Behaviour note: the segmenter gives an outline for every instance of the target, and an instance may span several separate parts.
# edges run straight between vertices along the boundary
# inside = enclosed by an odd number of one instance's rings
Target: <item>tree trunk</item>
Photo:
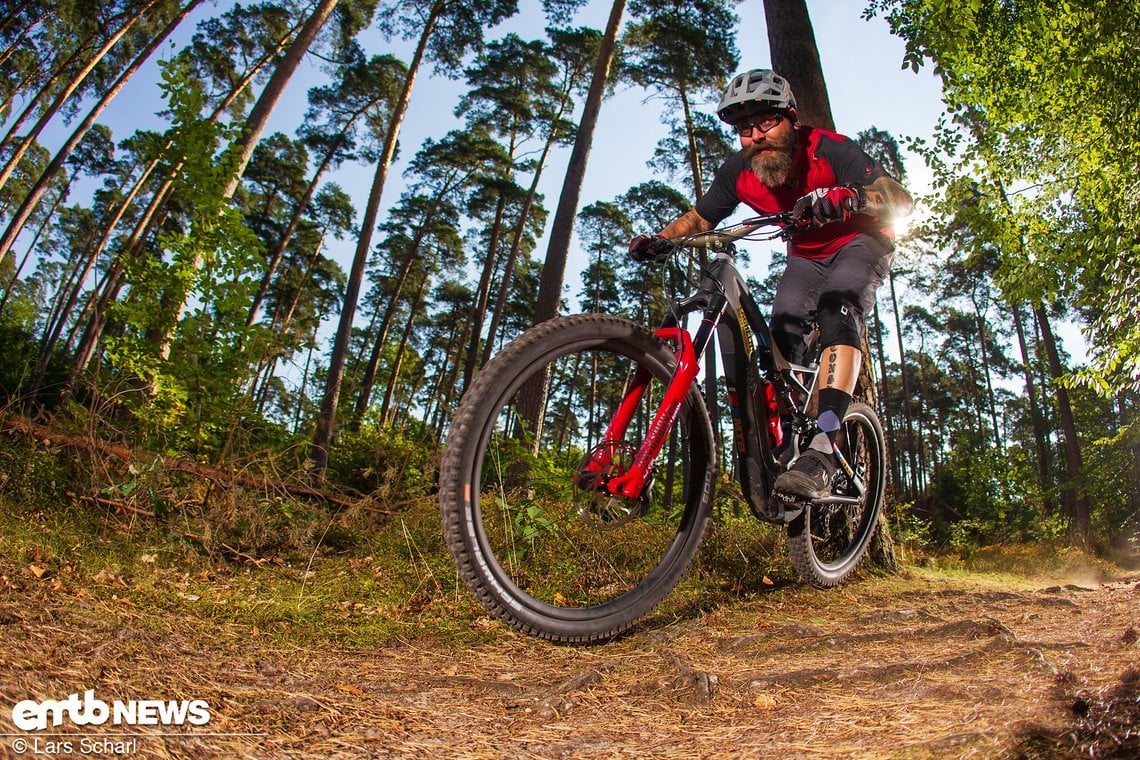
[[[537,165],[515,229],[494,307],[482,356],[481,363],[485,364],[490,358],[499,328],[509,289],[510,280],[521,248],[522,239],[525,233],[526,225],[537,194],[537,188],[548,157],[556,138],[555,131],[552,126],[551,132],[545,144]],[[561,118],[565,109],[566,101],[565,99],[555,119]]]
[[[977,329],[986,395],[994,440],[995,447],[1000,451],[1004,449],[999,428],[996,399],[994,393],[988,353],[987,329],[988,325],[975,293],[971,291],[971,303],[974,309],[975,322]]]
[[[155,191],[144,212],[135,225],[130,237],[112,263],[107,279],[107,285],[103,294],[98,298],[90,319],[82,335],[73,366],[77,373],[83,371],[94,354],[95,346],[101,339],[103,329],[106,323],[105,310],[116,296],[122,285],[121,279],[125,273],[126,263],[131,257],[136,255],[146,234],[161,216],[159,212],[168,198],[173,186],[174,178],[181,164],[172,167],[163,184]],[[101,251],[95,251],[96,257]]]
[[[494,271],[497,257],[496,252],[502,232],[503,219],[507,200],[505,189],[501,189],[497,203],[484,265],[476,295],[476,303],[471,316],[471,333],[465,356],[461,389],[465,390],[469,385],[475,372],[479,353],[479,343],[482,336],[482,329],[488,306]]]
[[[688,148],[688,157],[694,189],[694,199],[699,200],[703,195],[703,173],[696,138],[689,99],[683,83],[679,87],[679,97],[681,101]]]
[[[788,80],[796,97],[798,117],[802,122],[829,130],[835,127],[812,25],[805,0],[763,0],[773,69]]]
[[[896,327],[896,335],[900,356],[900,377],[904,418],[906,427],[907,459],[909,466],[909,498],[913,501],[917,496],[919,491],[917,481],[917,465],[915,460],[914,427],[910,406],[911,398],[907,372],[905,347],[903,341],[902,327],[896,292],[894,275],[892,271],[888,276],[892,306]]]
[[[535,324],[549,320],[558,314],[566,264],[584,177],[597,121],[615,51],[617,35],[625,5],[625,0],[614,0],[599,51],[559,198],[549,240],[546,258],[541,275],[535,313]],[[537,377],[523,387],[520,399],[520,413],[534,432],[536,445],[541,436],[543,410],[545,406],[546,378]]]
[[[339,0],[320,0],[290,46],[280,64],[276,66],[273,73],[246,120],[242,135],[236,147],[240,151],[237,167],[224,193],[225,198],[232,198],[244,173],[245,169],[277,103],[296,70],[335,8]]]
[[[1034,304],[1034,313],[1041,331],[1056,395],[1058,410],[1064,432],[1067,467],[1067,481],[1063,493],[1074,506],[1074,544],[1085,551],[1091,550],[1091,516],[1090,503],[1081,480],[1082,474],[1082,457],[1067,389],[1060,381],[1064,373],[1048,317],[1042,305]]]
[[[898,443],[894,429],[894,423],[893,416],[888,408],[891,398],[888,387],[886,360],[882,332],[882,323],[877,302],[874,308],[874,317],[876,344],[876,352],[878,356],[880,371],[880,401],[878,409],[881,416],[888,445],[888,459],[890,463],[890,469],[891,479],[896,491],[901,491],[904,483],[900,473],[897,455]]]
[[[613,4],[594,70],[573,146],[551,230],[546,259],[543,267],[536,307],[535,324],[547,321],[558,314],[566,262],[582,187],[594,133],[611,65],[613,61],[617,35],[626,0],[615,0]]]
[[[280,308],[274,314],[273,325],[280,334],[287,331],[291,325],[294,314],[304,291],[312,280],[313,269],[319,260],[320,254],[328,234],[328,225],[321,232],[320,238],[313,247],[312,252],[307,262],[308,266],[305,277],[294,293],[287,307],[282,314]]]
[[[418,254],[427,224],[426,220],[418,232],[403,261],[378,330],[358,393],[353,419],[356,424],[362,420],[370,402],[378,371],[381,356],[391,322],[395,314],[399,300]]]
[[[1022,367],[1026,390],[1029,402],[1031,422],[1037,453],[1036,459],[1039,486],[1043,499],[1043,508],[1047,514],[1052,514],[1056,508],[1052,498],[1049,449],[1038,397],[1037,387],[1032,370],[1032,361],[1028,351],[1023,324],[1020,305],[1013,305],[1011,309],[1018,342],[1022,358]]]
[[[352,324],[379,208],[380,201],[386,178],[395,150],[401,124],[407,109],[417,72],[443,7],[442,0],[436,1],[426,22],[408,72],[403,89],[391,115],[384,146],[372,184],[347,284],[345,296],[327,374],[326,385],[312,443],[312,474],[322,480],[327,468],[329,450],[335,425],[335,415],[340,393]]]
[[[1140,439],[1133,433],[1131,447],[1132,459],[1130,498],[1133,515],[1140,515]],[[1117,394],[1119,428],[1126,430],[1133,424],[1135,408],[1134,397],[1133,403],[1129,403],[1129,395],[1120,390]]]
[[[380,412],[380,418],[383,424],[388,424],[392,402],[398,381],[398,377],[410,338],[419,310],[423,303],[429,277],[425,274],[410,305],[408,318],[401,336],[399,345],[388,380]]]

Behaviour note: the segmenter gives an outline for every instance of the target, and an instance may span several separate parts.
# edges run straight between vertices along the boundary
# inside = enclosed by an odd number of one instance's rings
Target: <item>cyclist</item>
[[[794,96],[786,79],[768,69],[754,69],[735,76],[720,99],[716,114],[738,134],[742,148],[721,165],[707,193],[687,212],[655,234],[641,234],[630,239],[629,252],[636,261],[662,260],[674,250],[669,239],[712,229],[743,202],[763,215],[789,211],[808,227],[789,240],[787,265],[777,288],[770,325],[779,351],[793,363],[802,363],[806,327],[815,321],[823,349],[817,423],[821,431],[797,460],[776,480],[776,490],[805,499],[827,495],[835,468],[833,442],[854,393],[862,361],[861,347],[865,315],[873,311],[876,291],[886,277],[893,254],[891,219],[910,212],[911,196],[854,142],[840,134],[798,123]]]

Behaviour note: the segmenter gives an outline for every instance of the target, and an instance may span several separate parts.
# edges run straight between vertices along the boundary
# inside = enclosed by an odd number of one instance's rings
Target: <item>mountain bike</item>
[[[716,334],[731,417],[735,477],[754,516],[786,527],[792,564],[803,581],[826,589],[848,578],[866,552],[876,526],[885,488],[885,442],[878,416],[865,402],[853,401],[835,441],[837,466],[830,495],[807,502],[773,492],[774,479],[798,458],[818,429],[812,415],[821,349],[809,347],[804,364],[791,363],[774,345],[771,332],[735,263],[736,241],[785,239],[797,229],[789,213],[750,218],[737,225],[676,239],[674,263],[691,262],[693,294],[672,299],[660,328],[653,331],[622,317],[584,313],[543,322],[511,342],[477,374],[454,416],[441,463],[440,500],[445,539],[462,579],[480,603],[493,615],[524,633],[556,642],[577,643],[607,640],[631,628],[673,589],[691,564],[709,521],[717,473],[717,440],[698,378],[701,358]],[[694,333],[686,327],[692,315],[700,317]]]

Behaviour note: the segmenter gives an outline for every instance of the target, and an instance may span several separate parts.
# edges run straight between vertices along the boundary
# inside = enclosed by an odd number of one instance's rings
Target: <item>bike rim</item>
[[[857,482],[863,494],[856,504],[812,504],[808,515],[809,545],[816,561],[823,573],[840,573],[862,556],[874,528],[877,515],[876,506],[881,498],[883,485],[882,458],[879,454],[878,441],[872,421],[857,411],[846,418],[837,436],[837,444],[855,472],[854,481],[840,469],[833,490],[835,495],[854,497],[858,494]]]
[[[499,395],[484,418],[483,431],[473,456],[468,532],[477,545],[489,579],[500,587],[502,597],[543,618],[569,621],[597,620],[612,614],[627,614],[631,606],[650,606],[668,591],[688,563],[700,489],[688,470],[705,471],[704,461],[688,462],[689,415],[683,413],[659,461],[650,497],[645,504],[618,501],[613,519],[608,519],[607,499],[595,504],[572,480],[586,454],[600,439],[630,375],[635,351],[620,341],[594,340],[578,341],[553,349],[532,360]],[[643,362],[654,378],[621,446],[636,446],[671,372],[668,367],[650,357]],[[536,448],[532,430],[521,433],[518,419],[528,381],[537,376],[549,376],[543,425]]]

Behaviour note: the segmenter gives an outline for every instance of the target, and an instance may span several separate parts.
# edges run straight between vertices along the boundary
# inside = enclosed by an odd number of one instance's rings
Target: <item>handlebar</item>
[[[801,230],[805,226],[793,218],[791,211],[748,218],[737,224],[727,227],[700,232],[672,239],[671,242],[678,247],[693,248],[718,248],[747,237],[763,227],[778,226],[783,227],[774,234],[766,237],[752,239],[770,240],[779,237],[787,238]]]

